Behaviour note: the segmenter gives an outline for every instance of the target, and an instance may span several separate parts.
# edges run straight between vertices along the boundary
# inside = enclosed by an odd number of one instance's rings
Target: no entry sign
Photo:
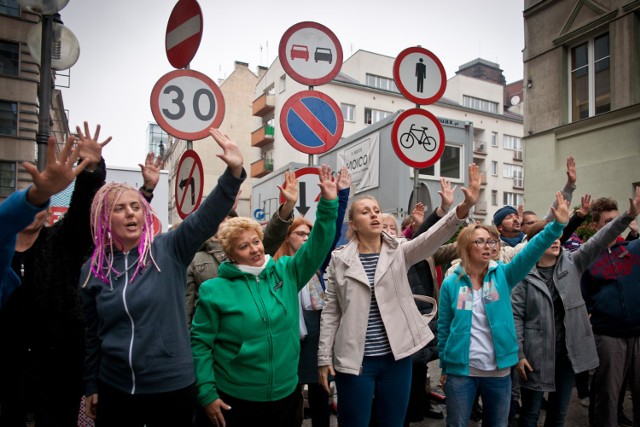
[[[340,108],[329,96],[317,91],[303,91],[295,94],[286,101],[282,108],[280,116],[280,127],[284,137],[295,149],[307,154],[318,154],[326,152],[335,146],[341,137],[344,126],[344,122]]]
[[[187,66],[193,58],[198,49],[202,36],[203,21],[200,7],[196,0],[179,0],[175,6],[171,14],[167,25],[165,43],[167,57],[171,65],[176,68],[183,68]]]
[[[194,70],[183,69],[170,72],[161,77],[153,88],[150,101],[153,115],[159,126],[169,134],[181,139],[188,140],[202,139],[208,136],[208,129],[212,127],[219,127],[224,117],[225,107],[223,95],[217,85],[207,76]]]
[[[281,38],[279,46],[279,59],[286,73],[292,78],[302,84],[313,86],[320,85],[330,81],[339,73],[343,60],[343,54],[341,45],[338,39],[330,29],[316,22],[301,22],[289,28]]]
[[[199,207],[202,199],[203,189],[203,168],[201,160],[194,150],[186,150],[179,161],[175,181],[175,199],[176,209],[179,216],[184,219]]]
[[[426,168],[436,163],[440,158],[444,152],[445,142],[444,130],[438,119],[434,115],[427,111],[417,108],[413,108],[405,111],[398,116],[393,125],[391,133],[392,143],[394,150],[399,158],[406,164],[415,168]]]
[[[405,49],[398,56],[394,62],[393,73],[395,82],[399,90],[410,100],[420,105],[432,104],[442,97],[446,88],[446,75],[444,67],[439,59],[433,53],[428,50],[418,46]]]

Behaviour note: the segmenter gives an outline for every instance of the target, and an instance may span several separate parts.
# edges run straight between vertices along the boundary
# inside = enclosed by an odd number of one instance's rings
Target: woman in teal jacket
[[[495,427],[507,425],[511,390],[510,368],[518,362],[518,349],[510,297],[511,289],[524,278],[547,248],[560,236],[569,216],[567,206],[560,192],[556,196],[558,209],[551,208],[556,219],[525,246],[508,265],[492,261],[492,250],[498,243],[491,235],[487,226],[476,224],[469,226],[460,233],[457,240],[459,255],[462,261],[453,274],[447,277],[443,283],[440,296],[438,327],[438,347],[442,372],[441,382],[444,386],[447,405],[447,426],[467,426],[476,394],[479,390],[483,404],[483,423]]]
[[[336,183],[332,181],[330,167],[323,166],[319,169],[321,196],[316,212],[317,218],[308,240],[293,257],[284,256],[276,262],[263,252],[262,230],[256,222],[245,218],[231,218],[219,232],[219,239],[229,259],[219,266],[218,278],[203,283],[191,330],[198,399],[210,420],[217,425],[231,427],[259,424],[263,426],[286,427],[295,425],[298,400],[297,385],[298,358],[300,350],[298,292],[318,270],[333,242],[338,203]]]

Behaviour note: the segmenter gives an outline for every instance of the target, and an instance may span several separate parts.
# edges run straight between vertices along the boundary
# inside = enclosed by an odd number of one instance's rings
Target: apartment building
[[[526,203],[542,211],[548,205],[550,188],[556,188],[564,179],[564,162],[568,155],[574,156],[577,164],[578,180],[577,196],[588,193],[596,197],[607,196],[615,197],[623,210],[635,186],[640,184],[640,56],[640,1],[614,0],[603,2],[588,0],[561,0],[557,1],[525,0],[524,17],[525,38],[524,61],[524,78],[526,95],[524,129]]]
[[[40,22],[40,17],[20,8],[17,0],[5,0],[0,3],[0,202],[16,190],[24,188],[31,183],[30,175],[20,166],[23,161],[35,162],[37,154],[36,137],[38,126],[38,88],[40,74],[38,62],[31,57],[26,42],[28,31]],[[69,134],[69,130],[63,102],[60,90],[53,88],[52,93],[50,111],[51,134],[55,136],[59,143],[63,143]],[[53,73],[55,83],[55,72],[48,71]]]
[[[473,147],[469,150],[459,142],[447,141],[444,153],[440,161],[432,167],[420,170],[420,180],[436,181],[441,177],[448,177],[454,184],[464,185],[467,163],[476,162],[484,172],[482,191],[474,216],[488,224],[497,209],[505,204],[517,205],[523,203],[524,177],[522,142],[523,129],[522,106],[524,99],[521,80],[508,85],[498,65],[480,58],[460,66],[455,76],[449,77],[444,97],[434,104],[423,107],[440,118],[468,124],[473,130]],[[330,96],[341,108],[344,120],[343,138],[353,135],[369,126],[392,116],[398,111],[416,107],[413,103],[402,96],[396,87],[392,73],[394,58],[366,51],[360,49],[344,62],[340,73],[330,83],[314,88]],[[309,89],[289,78],[277,58],[257,83],[252,113],[261,120],[252,134],[251,144],[254,149],[251,177],[260,178],[291,163],[315,164],[315,159],[292,148],[282,135],[279,124],[280,111],[287,99],[297,92]],[[387,145],[391,141],[381,141]]]

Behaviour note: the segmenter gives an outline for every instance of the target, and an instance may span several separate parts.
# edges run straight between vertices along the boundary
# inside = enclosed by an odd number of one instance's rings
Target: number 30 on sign
[[[208,134],[208,129],[212,127],[219,127],[223,119],[225,110],[224,98],[218,86],[207,76],[194,70],[180,69],[168,73],[161,77],[155,85],[152,91],[150,101],[153,115],[159,126],[169,134],[177,138],[188,140],[196,140],[205,138]]]

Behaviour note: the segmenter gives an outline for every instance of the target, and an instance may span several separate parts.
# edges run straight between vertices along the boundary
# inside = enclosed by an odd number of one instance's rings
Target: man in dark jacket
[[[609,248],[602,252],[583,275],[581,283],[582,293],[589,312],[600,363],[593,376],[592,385],[591,412],[593,416],[592,425],[598,427],[617,425],[618,403],[619,393],[628,374],[634,403],[633,407],[634,425],[640,421],[640,406],[637,401],[640,397],[640,240],[624,241],[618,239],[610,244]],[[598,230],[618,216],[617,202],[609,198],[602,198],[594,201],[592,205],[593,226]],[[640,187],[636,187],[636,199],[640,198]]]

